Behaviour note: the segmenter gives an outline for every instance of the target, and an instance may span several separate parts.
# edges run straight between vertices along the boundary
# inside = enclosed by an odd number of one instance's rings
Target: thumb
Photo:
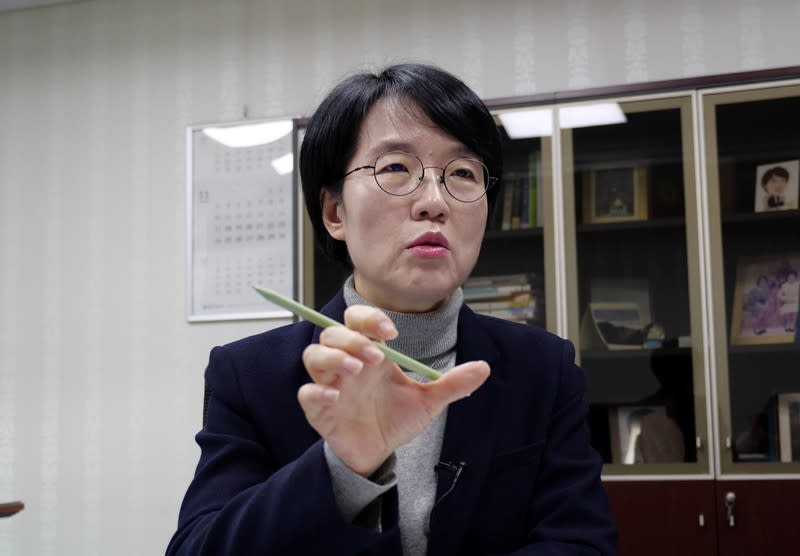
[[[440,378],[433,382],[426,384],[429,395],[437,413],[447,405],[469,395],[484,383],[490,373],[489,365],[483,361],[472,361],[457,366],[449,370]]]

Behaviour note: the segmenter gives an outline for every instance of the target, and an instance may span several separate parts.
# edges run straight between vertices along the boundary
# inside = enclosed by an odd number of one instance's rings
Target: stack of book
[[[507,320],[529,324],[537,324],[541,321],[543,300],[543,292],[537,285],[536,276],[527,274],[512,274],[508,275],[482,276],[469,278],[463,286],[464,301],[474,312]]]

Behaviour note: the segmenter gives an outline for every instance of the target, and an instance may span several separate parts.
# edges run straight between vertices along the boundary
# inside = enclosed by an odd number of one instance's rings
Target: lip
[[[408,248],[419,247],[417,246],[436,247],[449,249],[449,244],[446,237],[441,232],[427,232],[416,238],[410,245],[409,243]]]
[[[427,232],[416,239],[406,248],[415,258],[428,260],[435,259],[440,259],[448,256],[449,252],[448,243],[446,237],[442,234],[438,232]]]

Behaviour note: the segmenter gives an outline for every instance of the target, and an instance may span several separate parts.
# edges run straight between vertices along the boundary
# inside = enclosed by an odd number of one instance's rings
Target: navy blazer
[[[527,555],[615,555],[616,531],[600,476],[601,460],[591,446],[585,421],[584,374],[575,364],[572,344],[539,329],[476,314],[463,305],[458,317],[457,363],[480,359],[489,362],[492,374],[475,393],[449,406],[440,460],[467,463],[456,485],[432,510],[428,555],[522,554]],[[401,555],[396,487],[382,496],[381,531],[369,529],[345,521],[338,511],[320,436],[308,424],[296,396],[299,387],[310,380],[300,358],[304,347],[317,341],[321,328],[302,321],[213,349],[205,378],[211,389],[206,425],[196,436],[202,454],[180,510],[178,528],[167,549],[167,555]],[[321,312],[340,321],[346,306],[341,291]],[[440,471],[437,487],[437,501],[451,486],[453,475]]]

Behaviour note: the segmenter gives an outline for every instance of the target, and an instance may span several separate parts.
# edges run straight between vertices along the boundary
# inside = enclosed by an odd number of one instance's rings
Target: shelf
[[[602,223],[580,224],[577,227],[578,232],[592,232],[605,231],[609,232],[616,231],[672,228],[683,228],[685,225],[685,218],[663,218],[649,220],[612,223]]]
[[[796,210],[786,210],[784,211],[779,211],[755,213],[744,213],[728,215],[723,218],[723,225],[749,224],[756,222],[767,222],[782,221],[796,219],[800,220],[800,211]]]
[[[537,228],[532,228],[509,230],[488,230],[483,237],[486,239],[507,239],[522,238],[541,237],[543,234],[543,227],[535,227]]]
[[[735,345],[729,346],[729,353],[734,354],[772,353],[800,353],[800,343],[785,343],[781,344],[769,344],[747,345]]]
[[[583,361],[594,359],[645,359],[656,358],[679,357],[689,356],[691,353],[691,348],[662,348],[658,349],[640,349],[618,350],[586,350],[581,352],[581,357]]]

